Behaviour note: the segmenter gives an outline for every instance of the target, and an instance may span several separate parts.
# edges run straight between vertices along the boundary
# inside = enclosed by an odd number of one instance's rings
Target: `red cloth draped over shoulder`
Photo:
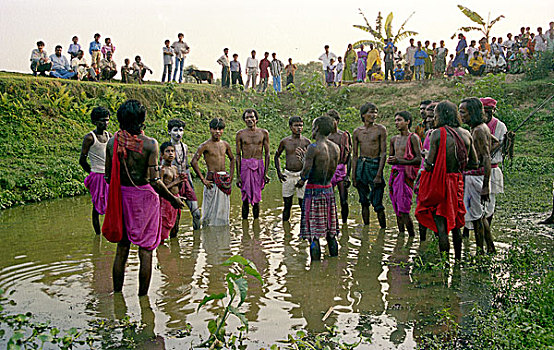
[[[425,170],[422,171],[420,183],[419,198],[415,214],[417,219],[421,224],[435,232],[438,231],[434,220],[433,215],[445,217],[447,222],[447,233],[456,228],[460,228],[464,226],[465,222],[464,216],[466,211],[463,202],[463,176],[460,172],[454,173],[447,173],[446,168],[446,128],[440,127],[440,143],[433,171],[429,172]]]
[[[143,141],[138,139],[137,135],[132,135],[124,130],[119,130],[114,136],[114,140],[110,178],[110,184],[105,218],[102,227],[102,232],[106,239],[111,242],[116,243],[121,241],[123,236],[123,214],[120,171],[120,155],[127,159],[127,150],[131,150],[142,154]]]

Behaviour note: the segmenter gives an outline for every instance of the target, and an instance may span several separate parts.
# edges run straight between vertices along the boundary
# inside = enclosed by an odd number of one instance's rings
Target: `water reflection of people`
[[[144,326],[141,331],[136,334],[136,338],[137,342],[140,346],[140,348],[144,349],[161,350],[165,349],[165,341],[163,337],[159,335],[156,335],[154,331],[155,327],[155,315],[151,307],[150,301],[147,295],[139,298],[139,301],[141,313],[141,321]]]
[[[92,265],[91,300],[86,307],[94,308],[98,317],[105,318],[111,318],[110,312],[107,310],[110,310],[112,302],[112,298],[111,294],[112,290],[111,275],[112,272],[113,250],[102,250],[102,235],[95,235],[92,242],[92,248],[91,261]]]
[[[194,271],[198,257],[198,253],[200,245],[201,235],[200,231],[196,230],[190,234],[169,240],[169,245],[160,245],[157,250],[157,258],[161,275],[162,283],[159,288],[159,292],[162,296],[158,305],[163,312],[168,315],[169,319],[167,322],[167,328],[182,328],[186,323],[186,316],[195,311],[191,304],[191,293]]]

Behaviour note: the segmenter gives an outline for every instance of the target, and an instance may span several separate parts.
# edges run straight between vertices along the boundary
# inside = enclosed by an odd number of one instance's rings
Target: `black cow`
[[[186,70],[187,74],[195,78],[198,84],[201,84],[202,81],[208,81],[209,84],[211,84],[213,80],[213,74],[209,71],[204,71],[198,70],[191,68],[190,68]]]

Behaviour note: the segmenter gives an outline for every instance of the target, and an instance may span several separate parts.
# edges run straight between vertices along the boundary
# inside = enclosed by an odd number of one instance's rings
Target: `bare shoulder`
[[[376,128],[381,132],[386,132],[386,127],[384,125],[380,124],[375,124]]]
[[[144,135],[140,135],[139,138],[141,138],[143,141],[143,148],[145,148],[150,151],[151,151],[158,148],[158,143],[156,139]]]
[[[356,136],[362,131],[363,127],[364,126],[359,126],[361,127],[357,127],[353,132],[353,136]]]
[[[236,133],[236,138],[239,139],[242,135],[246,129],[240,129],[242,130],[238,130]]]
[[[311,143],[310,139],[307,138],[303,136],[301,136],[302,144],[305,144],[306,146],[310,144]]]
[[[264,136],[269,136],[269,133],[267,129],[259,129]]]
[[[92,132],[90,132],[86,134],[83,139],[83,142],[92,142],[94,140],[93,137]]]

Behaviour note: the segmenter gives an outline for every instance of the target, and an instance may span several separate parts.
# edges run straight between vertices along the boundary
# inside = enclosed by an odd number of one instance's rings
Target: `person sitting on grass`
[[[404,80],[405,76],[405,73],[403,69],[402,68],[401,63],[398,63],[396,68],[394,68],[393,72],[395,81],[400,81]]]
[[[76,73],[72,71],[70,64],[66,57],[62,55],[62,47],[58,44],[55,49],[55,54],[50,56],[50,60],[52,63],[52,68],[50,72],[50,76],[57,78],[64,79],[70,79],[74,77]]]
[[[44,49],[45,45],[43,41],[39,41],[35,44],[37,44],[37,49],[33,49],[30,60],[31,62],[31,69],[35,77],[38,73],[42,76],[46,76],[46,71],[50,71],[52,67],[52,63],[48,57],[47,53]]]
[[[309,145],[305,153],[304,164],[300,179],[296,186],[301,189],[307,181],[301,216],[300,238],[307,239],[310,243],[310,256],[312,261],[321,259],[321,252],[319,238],[326,237],[329,252],[330,256],[338,256],[338,244],[336,238],[339,233],[337,211],[334,192],[331,183],[334,174],[339,160],[340,150],[336,144],[328,139],[328,135],[335,129],[335,121],[327,115],[314,119],[312,126],[312,137],[317,141]]]
[[[121,68],[121,83],[131,83],[132,77],[132,68],[130,65],[130,60],[129,58],[125,58],[124,60],[124,64]]]
[[[117,67],[115,61],[113,61],[112,57],[112,53],[113,52],[109,51],[106,54],[105,58],[103,58],[100,62],[100,75],[102,80],[106,80],[110,81],[117,73]]]
[[[461,63],[458,63],[458,65],[455,70],[454,73],[454,77],[461,77],[465,76],[466,72],[466,70]]]
[[[473,54],[473,58],[471,58],[469,62],[468,69],[471,75],[476,76],[482,76],[485,70],[485,63],[482,56],[481,56],[479,51],[475,51]]]
[[[142,84],[146,73],[148,70],[152,75],[153,71],[142,62],[140,56],[135,56],[135,61],[132,66],[134,79],[140,84]]]
[[[93,68],[88,66],[84,57],[84,53],[81,49],[75,58],[71,59],[71,64],[73,71],[77,73],[77,80],[83,80],[85,79],[90,80],[92,77],[93,81],[96,77],[96,73]]]

